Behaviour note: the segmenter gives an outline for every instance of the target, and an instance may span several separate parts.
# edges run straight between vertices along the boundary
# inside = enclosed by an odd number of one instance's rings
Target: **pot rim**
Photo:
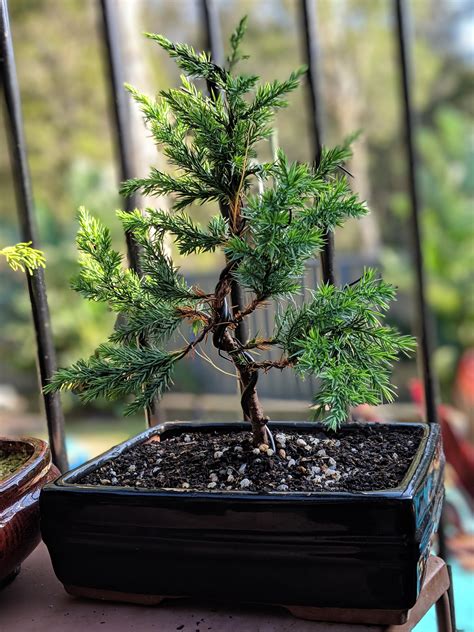
[[[50,465],[51,459],[49,446],[46,441],[33,437],[25,437],[13,438],[0,436],[0,447],[2,443],[11,443],[25,444],[30,446],[34,449],[28,459],[17,469],[5,479],[0,479],[0,499],[14,490],[15,495],[21,494],[25,486],[30,484],[32,479],[37,480],[43,475]]]
[[[212,492],[187,490],[176,488],[150,488],[146,489],[123,486],[93,485],[77,483],[76,480],[106,461],[112,460],[125,451],[152,438],[154,435],[176,430],[191,431],[201,429],[215,429],[220,428],[241,430],[250,428],[248,422],[173,421],[157,425],[113,447],[76,468],[62,475],[55,481],[46,486],[46,490],[79,493],[107,495],[111,498],[117,496],[131,496],[135,498],[153,496],[165,499],[192,499],[196,501],[269,501],[309,501],[317,499],[340,501],[345,499],[366,498],[371,500],[379,498],[407,499],[412,497],[425,471],[431,463],[423,458],[427,444],[436,441],[439,433],[439,425],[420,422],[355,422],[345,423],[342,427],[359,427],[369,425],[373,426],[422,428],[423,432],[418,449],[400,485],[394,488],[355,492],[322,490],[308,492],[292,491],[259,493],[261,492],[225,491]],[[314,422],[274,421],[268,424],[276,430],[280,427],[304,430],[325,429],[323,424]]]

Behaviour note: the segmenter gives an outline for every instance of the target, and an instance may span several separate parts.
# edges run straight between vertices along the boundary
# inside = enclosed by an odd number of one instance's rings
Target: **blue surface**
[[[465,571],[455,561],[450,561],[453,577],[453,582],[455,599],[456,621],[458,632],[474,632],[474,573]],[[414,632],[436,632],[436,625],[435,608],[433,607],[421,622],[414,628]]]

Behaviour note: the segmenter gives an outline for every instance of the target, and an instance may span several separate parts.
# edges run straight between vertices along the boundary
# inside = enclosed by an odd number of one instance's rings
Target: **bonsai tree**
[[[241,402],[244,415],[250,421],[255,445],[269,442],[267,420],[256,391],[259,373],[290,368],[302,376],[317,375],[321,385],[314,398],[315,411],[332,430],[347,419],[349,407],[363,403],[375,404],[393,398],[390,376],[391,365],[399,353],[411,352],[414,340],[383,324],[383,317],[396,291],[381,279],[374,269],[366,269],[359,280],[342,288],[322,282],[301,306],[285,300],[286,307],[279,305],[273,331],[269,335],[240,340],[235,331],[255,310],[267,308],[270,301],[280,302],[301,293],[305,264],[322,249],[325,235],[350,217],[357,218],[367,213],[367,206],[350,190],[343,164],[351,154],[350,143],[324,151],[318,165],[290,162],[281,149],[273,162],[257,162],[257,145],[271,137],[275,111],[287,105],[286,96],[297,88],[305,68],[296,69],[287,80],[260,84],[258,76],[235,73],[235,66],[244,58],[239,47],[246,27],[243,19],[230,39],[231,49],[225,68],[214,64],[209,55],[155,34],[146,35],[160,45],[182,68],[181,87],[161,91],[157,100],[126,86],[141,107],[148,128],[175,170],[170,173],[152,169],[148,177],[123,182],[121,194],[171,195],[174,205],[171,213],[154,208],[117,213],[126,232],[132,235],[141,248],[141,274],[124,267],[122,256],[111,247],[110,231],[81,208],[77,244],[81,254],[79,275],[72,286],[90,300],[104,302],[122,317],[108,340],[89,358],[57,371],[47,390],[69,389],[77,392],[85,403],[97,397],[117,398],[134,395],[126,410],[129,414],[147,406],[171,384],[174,365],[205,343],[212,343],[235,367],[241,386]],[[226,258],[212,293],[188,285],[165,249],[165,237],[172,236],[181,255],[221,250]],[[184,209],[207,202],[216,202],[219,210],[205,228],[196,223]],[[193,326],[186,343],[170,349],[169,341],[184,322]],[[231,301],[232,288],[238,285],[246,298],[241,305]],[[281,354],[276,361],[265,356],[267,349],[278,348]],[[209,91],[200,90],[192,79],[205,79]]]

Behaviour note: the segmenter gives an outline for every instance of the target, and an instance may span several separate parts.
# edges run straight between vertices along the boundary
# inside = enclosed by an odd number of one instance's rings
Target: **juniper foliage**
[[[266,420],[257,397],[256,383],[259,372],[290,367],[303,376],[311,374],[320,377],[321,387],[315,396],[316,409],[330,428],[337,428],[347,417],[349,406],[367,402],[373,404],[394,398],[390,380],[391,365],[400,353],[410,353],[414,340],[383,324],[383,317],[395,295],[394,288],[380,280],[374,270],[365,270],[360,280],[344,288],[320,284],[302,306],[280,307],[272,335],[241,343],[235,336],[236,326],[258,308],[301,292],[305,264],[321,250],[326,232],[368,212],[365,204],[351,191],[342,165],[351,156],[350,139],[339,147],[324,150],[318,166],[289,161],[282,150],[274,162],[259,164],[256,145],[271,135],[276,110],[287,105],[287,96],[298,87],[305,68],[293,72],[287,80],[260,84],[257,76],[235,73],[236,65],[246,58],[240,48],[247,22],[242,20],[231,38],[231,48],[226,67],[218,67],[206,52],[199,53],[186,44],[175,44],[160,35],[147,35],[169,54],[183,71],[180,87],[162,91],[156,100],[142,94],[130,86],[126,86],[142,110],[147,126],[171,165],[169,173],[152,168],[148,177],[129,180],[121,185],[122,194],[169,195],[173,201],[172,214],[158,209],[117,214],[125,229],[140,245],[142,277],[124,267],[121,254],[113,250],[109,231],[81,208],[77,244],[81,254],[79,274],[72,286],[90,300],[104,302],[121,317],[108,342],[97,349],[94,355],[56,373],[46,390],[70,389],[77,392],[85,402],[97,397],[135,396],[128,413],[148,405],[170,385],[174,364],[209,339],[235,364],[243,390],[242,405],[252,424],[256,443],[265,438]],[[165,250],[166,235],[171,235],[181,255],[222,250],[227,261],[210,295],[187,284]],[[220,212],[202,228],[184,210],[187,206],[210,201],[218,202]],[[192,325],[195,337],[170,352],[165,344],[184,321]],[[231,284],[237,282],[247,291],[248,303],[239,309],[228,305]],[[264,352],[274,346],[281,350],[280,360],[263,359]],[[210,95],[200,91],[192,79],[205,79],[211,87]],[[264,190],[257,195],[252,187],[258,177]]]
[[[41,267],[45,268],[45,258],[42,252],[32,247],[32,242],[20,242],[20,243],[0,249],[0,253],[5,259],[10,268],[15,271],[20,270],[23,272],[27,271],[31,275],[33,274],[34,270]]]

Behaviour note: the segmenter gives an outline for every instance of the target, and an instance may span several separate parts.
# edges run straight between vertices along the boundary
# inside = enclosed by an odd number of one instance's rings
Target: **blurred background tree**
[[[108,89],[98,0],[17,0],[9,3],[31,169],[41,238],[48,264],[46,272],[54,332],[61,365],[89,353],[114,323],[104,308],[83,301],[67,288],[75,268],[75,212],[80,203],[105,220],[119,205],[112,125],[108,104]],[[474,180],[472,110],[474,18],[469,0],[413,0],[415,34],[416,107],[418,116],[425,255],[429,280],[429,293],[440,347],[436,358],[447,394],[459,353],[473,343],[469,322],[473,315],[472,254],[474,250],[472,208]],[[337,252],[382,261],[390,280],[400,286],[403,294],[392,316],[405,329],[410,328],[412,275],[409,251],[407,182],[400,113],[397,55],[393,38],[392,3],[385,0],[319,0],[318,7],[322,75],[321,80],[325,141],[331,145],[358,128],[363,130],[350,168],[356,189],[366,198],[373,212],[364,225],[336,236]],[[177,82],[174,64],[139,37],[142,31],[153,31],[203,47],[200,6],[198,0],[134,0],[132,15],[123,9],[125,2],[115,0],[122,19],[126,79],[150,94]],[[302,61],[302,41],[299,32],[299,3],[294,0],[216,0],[225,39],[243,13],[249,14],[249,30],[244,49],[252,56],[246,64],[249,72],[256,71],[264,79],[283,78]],[[33,340],[27,297],[21,279],[2,269],[0,353],[0,383],[12,383],[23,393],[35,394]],[[291,106],[278,117],[278,140],[292,159],[311,160],[305,89],[292,96]],[[0,138],[0,244],[19,241],[11,174],[5,136]],[[199,383],[187,374],[178,379],[178,387],[193,390]],[[195,210],[204,221],[214,209],[206,206]],[[399,379],[402,384],[416,369],[410,365]],[[116,246],[124,245],[118,224],[114,236]],[[208,257],[203,273],[217,265],[213,256]],[[139,146],[145,136],[139,137],[141,125],[133,124]],[[271,150],[268,144],[261,148],[262,161]],[[192,260],[187,271],[197,273]]]

